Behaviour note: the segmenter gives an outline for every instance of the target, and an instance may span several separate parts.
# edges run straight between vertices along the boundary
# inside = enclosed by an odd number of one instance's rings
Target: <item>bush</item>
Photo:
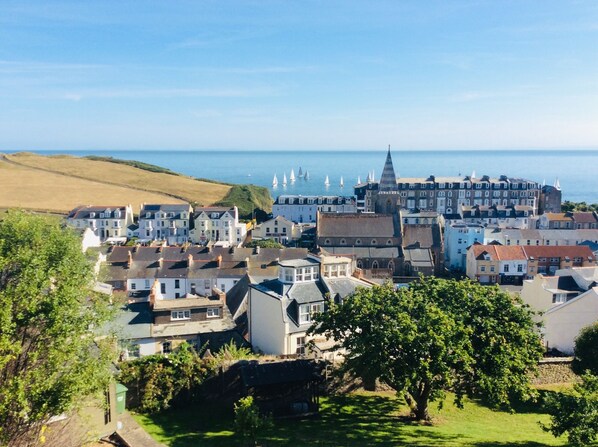
[[[207,362],[201,359],[192,347],[185,342],[168,357],[161,355],[151,355],[137,360],[121,363],[120,367],[121,371],[118,380],[129,388],[137,388],[139,397],[139,410],[148,413],[153,413],[169,408],[174,400],[193,399],[201,384],[209,374],[211,370]]]
[[[572,365],[573,371],[578,374],[583,374],[586,370],[595,375],[598,375],[598,322],[581,330],[575,341],[575,345],[574,352],[575,358]]]
[[[267,418],[260,415],[258,407],[254,402],[252,396],[240,398],[234,406],[234,429],[236,433],[251,443],[255,443],[257,436],[261,430],[271,426],[271,418]]]

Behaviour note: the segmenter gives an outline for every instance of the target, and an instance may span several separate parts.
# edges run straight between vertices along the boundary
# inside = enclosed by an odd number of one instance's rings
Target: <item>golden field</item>
[[[198,181],[188,177],[151,172],[125,165],[61,155],[57,156],[44,156],[28,153],[16,153],[0,158],[0,208],[20,208],[61,213],[66,213],[76,206],[85,204],[106,205],[113,205],[131,204],[137,214],[142,203],[173,203],[196,202],[203,205],[209,205],[223,199],[232,186]]]

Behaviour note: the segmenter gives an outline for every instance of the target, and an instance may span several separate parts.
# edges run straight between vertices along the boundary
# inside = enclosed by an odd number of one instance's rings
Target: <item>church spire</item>
[[[382,191],[389,191],[397,189],[397,184],[395,172],[393,166],[390,150],[390,145],[389,145],[385,164],[381,175],[379,189]]]

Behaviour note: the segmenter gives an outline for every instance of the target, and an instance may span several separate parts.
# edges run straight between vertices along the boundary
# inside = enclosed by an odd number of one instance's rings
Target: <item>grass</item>
[[[519,413],[494,411],[476,402],[467,401],[463,410],[457,409],[449,400],[439,412],[435,406],[432,412],[434,419],[433,425],[418,424],[408,419],[406,406],[391,393],[370,393],[363,392],[321,399],[321,413],[319,418],[299,420],[280,420],[260,438],[260,445],[265,446],[376,446],[476,446],[480,447],[503,446],[517,446],[534,447],[558,445],[566,445],[566,439],[556,439],[541,429],[538,421],[548,422],[548,416],[528,408]],[[232,431],[232,409],[228,407],[200,403],[193,408],[175,409],[156,415],[134,415],[135,419],[157,440],[171,447],[189,447],[199,445],[209,447],[243,445]]]
[[[222,201],[229,193],[232,186],[215,183],[198,181],[190,177],[162,172],[155,172],[112,161],[93,160],[65,155],[45,156],[29,153],[18,153],[5,156],[11,161],[19,164],[23,168],[27,167],[34,168],[34,173],[41,177],[40,182],[44,182],[46,173],[54,180],[56,176],[63,177],[62,182],[67,187],[73,182],[84,189],[79,192],[94,200],[79,201],[78,203],[101,203],[94,198],[99,189],[103,189],[112,186],[121,188],[133,197],[130,201],[122,198],[116,202],[100,202],[105,204],[118,203],[131,203],[135,205],[142,202],[151,203],[179,203],[183,202],[196,203],[207,205]],[[151,197],[151,200],[140,200],[136,197]],[[102,184],[102,188],[97,188],[97,183]],[[5,205],[1,200],[0,206]],[[0,198],[4,199],[4,193]],[[73,208],[65,207],[69,210]]]
[[[64,214],[79,205],[84,204],[113,205],[118,204],[133,204],[135,212],[139,210],[139,203],[182,203],[183,201],[161,194],[136,190],[121,186],[103,184],[92,181],[39,170],[0,161],[0,208],[23,208],[31,210]]]
[[[238,208],[240,217],[246,219],[251,219],[254,208],[258,208],[266,212],[270,212],[272,208],[272,199],[269,192],[266,188],[253,185],[233,185],[224,199],[215,204],[221,206],[231,206],[236,205]]]

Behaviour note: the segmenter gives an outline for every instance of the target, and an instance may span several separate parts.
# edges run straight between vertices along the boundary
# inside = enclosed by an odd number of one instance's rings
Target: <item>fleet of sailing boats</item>
[[[291,169],[288,181],[292,184],[298,179],[303,179],[307,181],[311,178],[308,170],[303,171],[300,166],[296,177],[295,174],[294,169]],[[275,173],[272,181],[272,185],[275,189],[278,186],[279,182],[276,174]],[[286,173],[283,173],[282,186],[286,187],[287,181]],[[326,175],[324,183],[325,186],[330,186],[330,182],[328,174]],[[340,178],[339,185],[342,189],[344,186],[344,180],[342,176]],[[373,175],[373,171],[370,173],[368,173],[368,181],[372,181]],[[361,178],[359,175],[357,179],[357,184],[361,184]]]

